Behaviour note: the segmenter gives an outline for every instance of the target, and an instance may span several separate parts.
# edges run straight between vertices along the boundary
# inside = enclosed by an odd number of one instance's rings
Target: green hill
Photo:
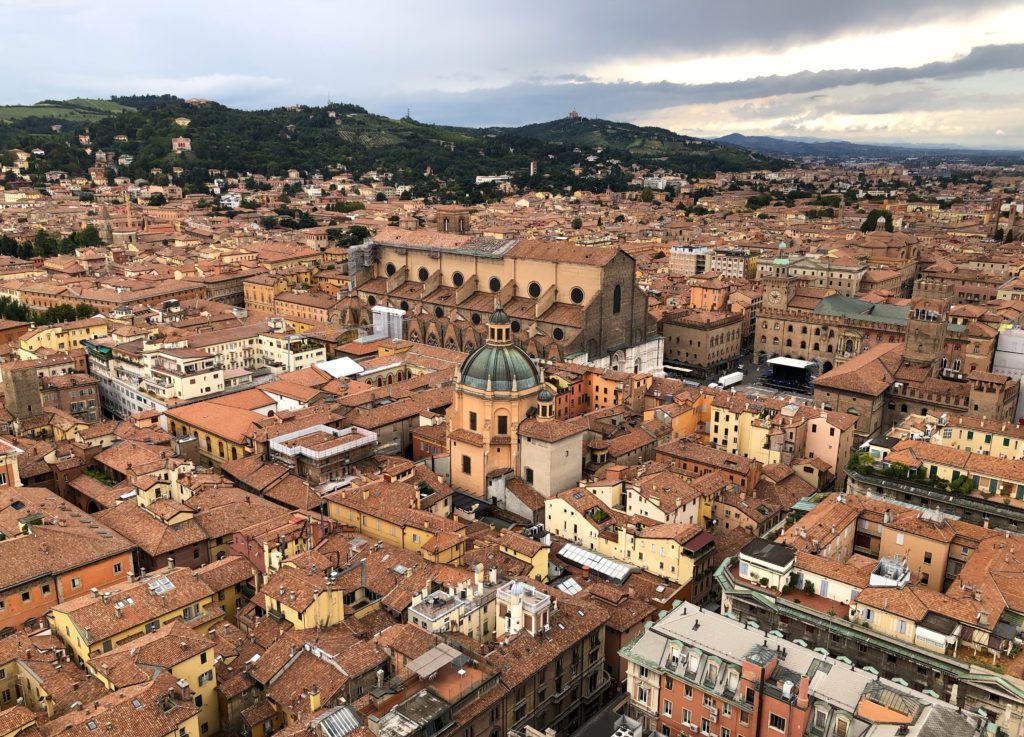
[[[717,171],[742,171],[758,168],[774,168],[781,163],[761,154],[753,155],[749,151],[733,146],[684,135],[660,127],[645,127],[626,123],[597,119],[567,117],[553,121],[500,130],[550,142],[560,142],[593,149],[600,148],[610,151],[625,151],[644,163],[664,162],[664,167],[682,172],[708,176]]]
[[[132,109],[111,100],[101,100],[82,98],[75,98],[68,100],[59,101],[53,100],[44,100],[31,105],[14,105],[0,106],[0,124],[32,117],[74,122],[86,122],[96,120]]]
[[[79,174],[93,164],[93,158],[79,142],[77,134],[88,127],[92,148],[132,157],[132,163],[118,167],[118,174],[147,179],[156,167],[169,174],[173,166],[185,169],[175,180],[198,192],[213,168],[237,173],[284,174],[289,169],[327,174],[347,170],[359,177],[371,169],[391,175],[393,183],[411,185],[417,195],[435,196],[444,201],[482,201],[500,194],[492,185],[475,185],[476,176],[511,173],[515,186],[540,190],[628,188],[632,164],[655,166],[694,176],[708,176],[717,170],[736,171],[781,166],[780,161],[739,148],[683,136],[661,129],[592,119],[562,120],[514,128],[455,128],[375,115],[356,105],[332,104],[322,107],[297,106],[250,111],[234,109],[212,102],[195,105],[171,95],[116,97],[107,102],[76,100],[25,107],[49,114],[9,118],[0,128],[0,148],[41,147],[47,155],[33,159],[31,173],[38,177],[51,168]],[[191,138],[192,151],[182,156],[171,153],[170,139],[181,135]],[[59,134],[49,129],[54,119],[66,123]],[[531,161],[539,164],[539,173],[532,178],[529,174]],[[190,119],[185,128],[174,121],[183,117]],[[67,117],[74,113],[88,118]]]

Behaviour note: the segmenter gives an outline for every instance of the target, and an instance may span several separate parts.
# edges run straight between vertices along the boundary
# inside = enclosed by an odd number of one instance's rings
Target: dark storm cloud
[[[425,120],[498,125],[513,124],[556,117],[572,106],[589,116],[605,117],[665,109],[674,106],[748,100],[783,95],[816,93],[822,90],[861,85],[875,86],[919,80],[938,80],[971,77],[989,72],[1024,69],[1024,43],[976,48],[963,58],[947,62],[935,62],[913,68],[896,67],[873,70],[843,69],[754,78],[735,82],[689,85],[665,82],[656,83],[594,82],[536,84],[525,81],[493,89],[476,89],[459,93],[431,92],[409,96],[396,104],[413,107],[415,117]]]

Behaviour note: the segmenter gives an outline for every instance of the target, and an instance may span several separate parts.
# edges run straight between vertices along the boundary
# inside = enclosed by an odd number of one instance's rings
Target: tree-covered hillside
[[[776,167],[781,162],[739,149],[685,137],[663,130],[597,120],[560,121],[509,129],[468,129],[425,124],[408,118],[394,119],[370,113],[356,105],[332,104],[322,107],[297,106],[253,111],[233,109],[213,102],[195,103],[167,95],[111,98],[117,112],[88,122],[64,119],[61,132],[53,132],[48,117],[24,117],[0,126],[0,147],[42,148],[46,155],[32,159],[32,174],[38,178],[51,168],[79,174],[93,164],[96,149],[115,153],[114,162],[128,155],[132,163],[117,165],[117,174],[150,179],[155,168],[169,174],[174,166],[185,170],[174,178],[193,191],[209,178],[209,169],[280,176],[293,168],[306,173],[348,171],[359,177],[371,169],[390,175],[392,183],[411,185],[417,195],[433,195],[443,200],[480,201],[498,193],[492,185],[475,185],[477,175],[511,174],[515,185],[539,190],[627,188],[633,164],[669,169],[680,174],[706,176],[718,170],[732,171]],[[182,135],[190,138],[192,151],[181,155],[171,152],[171,138]],[[529,177],[531,161],[538,164],[537,176]],[[79,133],[89,133],[89,143],[79,142]]]

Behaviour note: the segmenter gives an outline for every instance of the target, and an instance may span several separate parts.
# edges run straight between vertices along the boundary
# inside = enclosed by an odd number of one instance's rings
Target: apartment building
[[[1020,734],[1024,726],[1024,694],[1010,673],[1017,672],[1019,653],[1013,646],[1021,617],[1015,589],[1020,564],[1012,552],[1019,543],[1018,538],[930,510],[884,499],[834,495],[806,515],[775,543],[756,538],[721,565],[714,576],[722,591],[722,612],[749,626],[780,633],[796,645],[810,647],[869,672],[952,702],[970,712],[980,709],[1009,734]]]
[[[0,493],[2,539],[0,543],[0,555],[6,562],[0,575],[0,630],[10,632],[23,626],[26,621],[42,621],[50,608],[88,594],[91,589],[121,584],[128,581],[133,572],[132,557],[134,544],[46,489],[29,487],[2,487]]]
[[[221,595],[241,584],[237,581],[222,581],[218,573],[227,559],[197,570],[168,566],[131,581],[92,590],[88,596],[83,596],[52,606],[47,618],[52,630],[63,642],[76,661],[86,664],[95,656],[106,653],[138,636],[154,632],[179,620],[202,634],[224,618]]]
[[[666,315],[662,321],[666,366],[687,372],[695,377],[714,377],[735,367],[740,359],[743,328],[743,316],[737,313],[700,310],[687,310]]]
[[[143,338],[124,343],[115,343],[109,340],[86,341],[90,374],[98,379],[104,409],[116,417],[126,417],[136,412],[154,410],[162,412],[177,403],[206,397],[223,392],[225,387],[225,371],[217,359],[204,351],[185,347],[183,342],[177,347],[166,347],[147,344]]]
[[[898,729],[900,735],[931,735],[939,723],[943,734],[970,737],[985,728],[989,720],[977,714],[966,713],[934,696],[914,691],[897,680],[877,679],[876,674],[802,645],[690,604],[682,604],[652,625],[621,651],[626,660],[630,715],[657,734],[738,737],[765,734],[789,736],[842,737],[853,734],[882,737]]]
[[[756,274],[758,258],[756,254],[744,248],[726,247],[720,247],[714,249],[707,260],[707,271],[729,278],[740,278],[753,280]]]
[[[715,540],[698,525],[682,522],[644,524],[641,517],[633,517],[610,507],[594,494],[582,487],[568,490],[545,501],[545,526],[548,531],[584,549],[623,562],[627,568],[637,568],[684,586],[686,594],[699,601],[704,599],[709,592]]]

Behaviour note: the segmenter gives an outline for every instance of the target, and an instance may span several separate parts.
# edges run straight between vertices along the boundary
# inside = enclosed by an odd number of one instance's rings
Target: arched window
[[[845,343],[845,351],[848,352],[853,352],[853,347],[854,345],[852,339],[847,339]]]
[[[792,347],[792,341],[791,339],[787,339],[785,344],[787,348]]]
[[[613,292],[613,314],[619,314],[621,310],[621,285],[615,285]]]

